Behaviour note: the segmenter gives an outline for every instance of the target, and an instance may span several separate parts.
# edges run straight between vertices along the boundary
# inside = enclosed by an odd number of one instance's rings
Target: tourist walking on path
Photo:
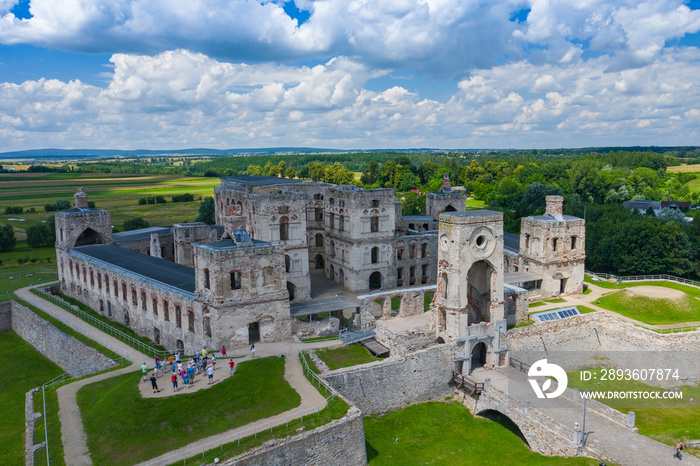
[[[180,353],[178,353],[180,352],[176,353],[175,360],[176,363],[180,363]]]
[[[154,374],[157,379],[158,377],[158,373],[159,369],[157,365],[154,369]]]
[[[190,379],[188,374],[186,372],[185,375],[183,377],[183,381],[185,386],[188,391],[190,387]]]
[[[141,367],[142,372],[143,376],[143,381],[145,382],[147,379],[147,367],[145,362],[144,362]]]
[[[222,357],[226,358],[226,350],[225,346],[222,346],[221,351]]]
[[[233,359],[230,359],[229,362],[230,371],[230,375],[233,375],[234,368],[234,364],[235,364]]]
[[[208,377],[209,381],[208,383],[209,385],[213,384],[213,368],[211,365],[208,370]]]
[[[150,380],[152,385],[153,393],[158,393],[159,391],[157,384],[156,378],[154,372],[154,375],[151,375]]]
[[[251,356],[251,358],[254,358],[255,356],[255,347],[254,342],[251,346],[250,350]]]
[[[217,359],[215,355],[212,358],[212,366],[215,371],[215,367],[217,360]]]
[[[177,392],[178,390],[178,384],[177,377],[173,372],[171,379],[173,386],[174,391]]]
[[[201,352],[202,358],[206,359],[207,355],[207,352],[205,347],[204,346]]]
[[[683,450],[683,446],[679,439],[677,442],[674,448],[674,453],[673,457],[682,460],[681,450],[682,451]]]
[[[155,368],[160,369],[160,361],[158,356],[156,356],[155,359]]]

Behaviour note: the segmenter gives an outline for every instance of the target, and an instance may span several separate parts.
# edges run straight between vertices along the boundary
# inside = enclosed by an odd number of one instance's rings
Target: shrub
[[[146,198],[140,198],[138,201],[138,205],[143,205],[147,204],[147,202]]]
[[[159,204],[167,202],[164,196],[160,195],[155,197],[155,202]]]
[[[55,241],[55,239],[52,235],[49,225],[45,223],[40,223],[28,227],[26,231],[27,237],[27,243],[30,247],[35,248],[52,245]]]
[[[53,204],[48,204],[44,206],[45,211],[49,212],[53,212],[58,211],[69,209],[71,206],[70,202],[65,200],[61,200],[59,199]]]
[[[0,226],[0,252],[5,252],[10,250],[14,248],[16,244],[16,240],[13,227],[8,224]]]
[[[6,207],[4,213],[4,214],[9,215],[15,214],[19,214],[23,213],[24,210],[23,207]]]

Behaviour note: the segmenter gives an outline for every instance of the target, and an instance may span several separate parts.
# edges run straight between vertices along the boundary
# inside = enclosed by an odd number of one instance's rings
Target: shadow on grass
[[[503,414],[497,411],[493,410],[488,410],[479,414],[479,416],[484,418],[495,422],[501,425],[521,439],[528,447],[530,447],[529,443],[522,433],[520,429],[510,418]]]

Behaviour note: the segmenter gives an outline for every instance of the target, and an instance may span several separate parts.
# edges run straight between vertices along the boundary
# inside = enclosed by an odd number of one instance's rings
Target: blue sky
[[[612,145],[699,145],[700,101],[700,1],[671,0],[636,1],[494,0],[312,0],[251,2],[216,0],[92,0],[88,3],[63,0],[0,0],[0,151],[50,147],[73,148],[146,148],[307,146],[337,148],[531,148]]]

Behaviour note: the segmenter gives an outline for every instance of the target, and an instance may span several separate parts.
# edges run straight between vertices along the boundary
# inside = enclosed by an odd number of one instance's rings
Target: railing
[[[523,362],[511,357],[510,360],[510,366],[511,366],[520,370],[521,372],[528,373],[529,370],[531,366]]]
[[[164,359],[168,356],[177,352],[160,350],[137,339],[115,328],[101,320],[81,310],[78,306],[72,305],[62,299],[35,287],[32,291],[42,298],[74,314],[93,326],[122,341],[137,350],[145,354]]]
[[[484,383],[474,381],[468,378],[459,372],[452,370],[452,377],[451,381],[455,384],[457,389],[460,389],[468,392],[472,395],[478,395],[482,393],[484,389]]]
[[[613,280],[622,282],[629,281],[643,281],[660,280],[673,281],[694,286],[700,287],[700,281],[693,280],[666,274],[639,275],[623,276],[617,276],[612,274],[591,272],[592,271],[585,271],[585,274],[598,277],[607,280]]]
[[[164,465],[171,464],[182,459],[183,464],[187,464],[187,458],[201,453],[203,459],[207,450],[211,450],[218,447],[222,450],[225,443],[231,443],[235,441],[240,445],[241,439],[252,435],[257,439],[257,434],[268,430],[272,433],[274,427],[283,424],[276,421],[270,421],[259,426],[243,430],[235,434],[229,435],[218,440],[209,442],[195,448],[191,448],[179,453],[154,462],[146,463],[148,466],[155,465]],[[312,379],[317,383],[319,388],[323,386],[329,394],[324,401],[313,407],[285,416],[284,425],[288,427],[290,421],[300,418],[303,423],[304,416],[311,414],[320,414],[320,411],[328,407],[329,402],[335,398],[335,392],[324,380],[319,377],[311,370],[300,347],[299,349],[305,373],[312,375]],[[297,357],[290,355],[287,357]]]
[[[375,331],[375,327],[374,323],[364,323],[358,331],[351,331],[347,328],[339,329],[339,339],[341,339],[345,345],[361,341],[367,339],[372,338],[376,335]]]
[[[46,410],[46,388],[50,385],[53,390],[56,384],[63,383],[70,379],[77,379],[87,375],[103,371],[119,365],[123,366],[131,363],[127,358],[120,357],[109,361],[114,364],[109,367],[105,367],[108,363],[104,363],[86,367],[78,371],[77,375],[73,376],[67,373],[64,373],[42,384],[42,393],[43,409],[42,416],[44,420],[44,429],[45,445],[47,465],[50,465],[50,449]]]

